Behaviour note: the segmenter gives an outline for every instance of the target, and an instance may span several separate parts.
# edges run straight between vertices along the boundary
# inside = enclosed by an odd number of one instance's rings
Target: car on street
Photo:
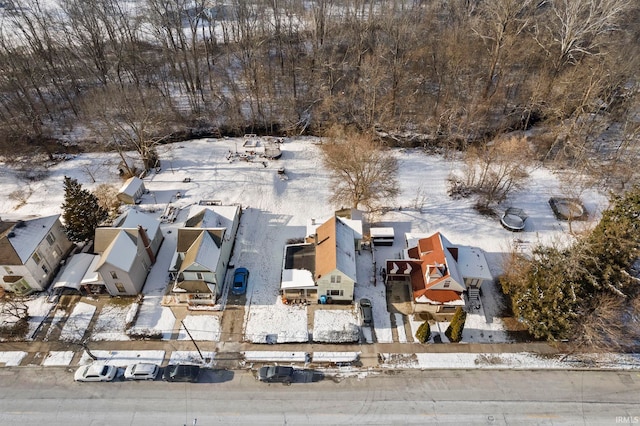
[[[362,318],[363,325],[371,325],[373,320],[372,309],[372,305],[370,300],[365,298],[361,298],[359,302],[359,306]]]
[[[171,364],[164,368],[163,376],[163,380],[171,382],[197,382],[200,370],[200,366],[188,364]]]
[[[135,363],[127,366],[124,373],[124,378],[127,380],[155,380],[158,374],[160,369],[158,365],[150,363]]]
[[[79,367],[74,375],[74,380],[80,382],[102,382],[111,381],[115,378],[118,369],[116,366],[103,364],[92,364]]]
[[[240,267],[235,270],[232,289],[232,295],[241,295],[246,294],[249,275],[249,271],[244,267]]]
[[[294,371],[294,367],[278,366],[264,366],[259,369],[257,378],[259,381],[273,383],[282,383],[286,385],[290,385],[293,379]]]

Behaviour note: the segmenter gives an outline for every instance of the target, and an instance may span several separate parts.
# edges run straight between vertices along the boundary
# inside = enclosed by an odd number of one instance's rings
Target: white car
[[[127,366],[124,373],[124,378],[127,380],[154,380],[157,376],[159,372],[159,366],[155,364],[149,363],[138,363]]]
[[[118,368],[112,365],[98,364],[92,364],[85,366],[81,366],[75,373],[74,377],[75,381],[84,382],[92,382],[111,381],[115,378]]]

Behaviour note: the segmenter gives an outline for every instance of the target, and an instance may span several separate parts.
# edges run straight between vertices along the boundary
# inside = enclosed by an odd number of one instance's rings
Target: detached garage
[[[137,177],[132,177],[128,179],[120,190],[117,195],[117,199],[126,204],[136,204],[136,201],[140,199],[145,192],[146,191],[143,180]]]

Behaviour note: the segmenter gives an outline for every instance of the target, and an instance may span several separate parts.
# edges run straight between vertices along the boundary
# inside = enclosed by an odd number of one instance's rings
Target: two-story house
[[[60,215],[53,215],[44,217],[29,218],[9,221],[0,219],[0,284],[6,291],[24,295],[36,291],[41,291],[47,288],[55,276],[60,264],[67,257],[74,244],[67,238],[60,220]]]

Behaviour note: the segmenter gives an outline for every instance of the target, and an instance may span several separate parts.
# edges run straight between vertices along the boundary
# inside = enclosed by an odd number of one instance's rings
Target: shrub
[[[445,332],[445,334],[451,342],[459,342],[462,338],[462,334],[466,318],[466,312],[460,307],[458,307],[453,317],[449,326]]]
[[[420,325],[416,333],[416,337],[420,343],[426,343],[429,339],[431,335],[430,327],[429,323],[426,321]]]

